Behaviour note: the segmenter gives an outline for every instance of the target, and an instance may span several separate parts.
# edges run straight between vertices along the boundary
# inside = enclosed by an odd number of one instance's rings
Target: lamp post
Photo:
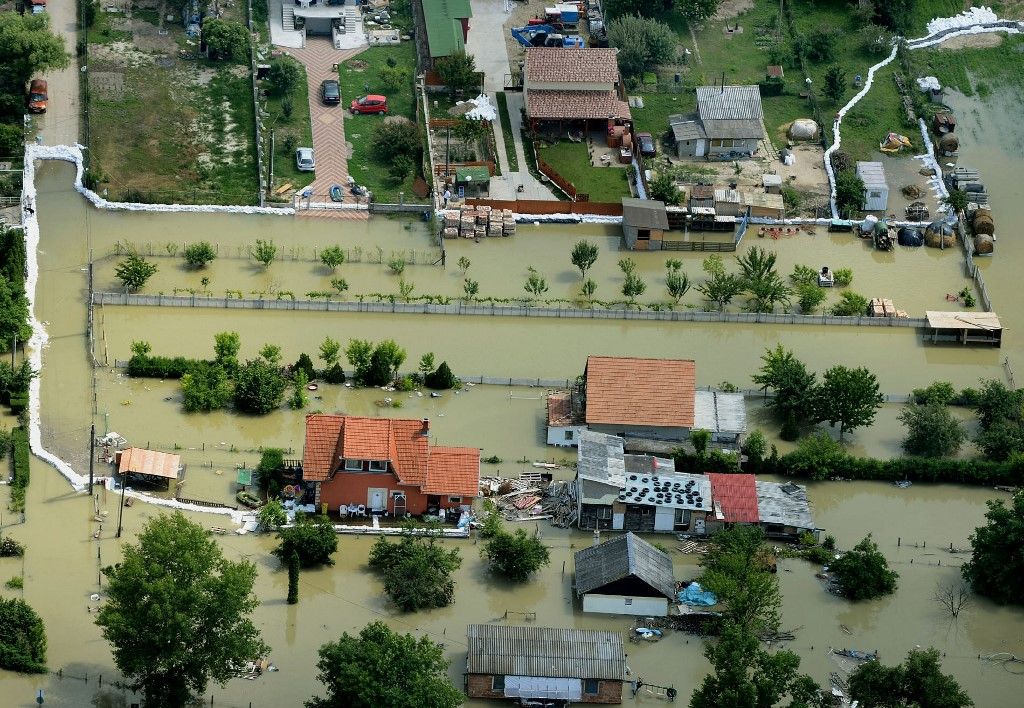
[[[116,538],[120,538],[122,531],[122,522],[125,497],[125,482],[126,480],[125,475],[122,475],[121,482],[121,495],[118,519],[118,526],[116,534]]]

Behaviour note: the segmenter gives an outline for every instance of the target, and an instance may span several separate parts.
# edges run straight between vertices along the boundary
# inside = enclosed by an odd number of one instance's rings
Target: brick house
[[[478,448],[434,446],[429,443],[429,420],[392,419],[320,414],[307,415],[302,470],[303,481],[315,483],[314,497],[317,504],[326,504],[329,511],[362,505],[367,512],[400,517],[468,508],[479,493],[480,453]]]
[[[544,705],[564,705],[570,703],[616,704],[622,703],[622,686],[625,676],[625,655],[622,636],[617,632],[525,626],[474,624],[467,627],[468,652],[464,691],[471,698],[514,699],[525,705],[529,701],[544,701]]]

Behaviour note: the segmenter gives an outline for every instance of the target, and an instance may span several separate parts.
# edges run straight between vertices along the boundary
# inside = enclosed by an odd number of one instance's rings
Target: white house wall
[[[674,507],[664,507],[660,506],[656,508],[654,527],[654,531],[672,531],[674,527],[675,511]]]
[[[649,597],[635,597],[616,595],[586,594],[583,599],[583,612],[640,616],[666,616],[668,612],[668,600],[664,597],[655,598]]]
[[[613,513],[612,526],[612,530],[622,530],[624,527],[624,513]]]
[[[586,426],[548,426],[547,431],[547,444],[552,446],[565,447],[577,447],[579,438],[581,433],[586,430]],[[571,441],[566,439],[566,432],[572,432],[572,437]]]

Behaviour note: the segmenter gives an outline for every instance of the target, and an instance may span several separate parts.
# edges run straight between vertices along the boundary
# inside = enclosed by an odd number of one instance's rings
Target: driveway
[[[80,141],[80,103],[79,84],[80,72],[76,51],[77,32],[76,3],[60,1],[48,4],[47,11],[50,16],[52,30],[63,37],[66,50],[70,58],[69,66],[63,70],[49,72],[43,76],[48,82],[49,105],[46,114],[34,117],[34,125],[44,144],[49,145],[74,145]]]

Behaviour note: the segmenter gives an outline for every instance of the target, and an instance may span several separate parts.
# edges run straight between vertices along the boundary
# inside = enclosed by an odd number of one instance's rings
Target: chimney
[[[423,418],[421,421],[422,425],[421,429],[421,433],[425,436],[429,435],[430,427],[430,423],[429,418]]]
[[[600,545],[600,530],[595,527],[592,537],[592,546],[596,546]]]

